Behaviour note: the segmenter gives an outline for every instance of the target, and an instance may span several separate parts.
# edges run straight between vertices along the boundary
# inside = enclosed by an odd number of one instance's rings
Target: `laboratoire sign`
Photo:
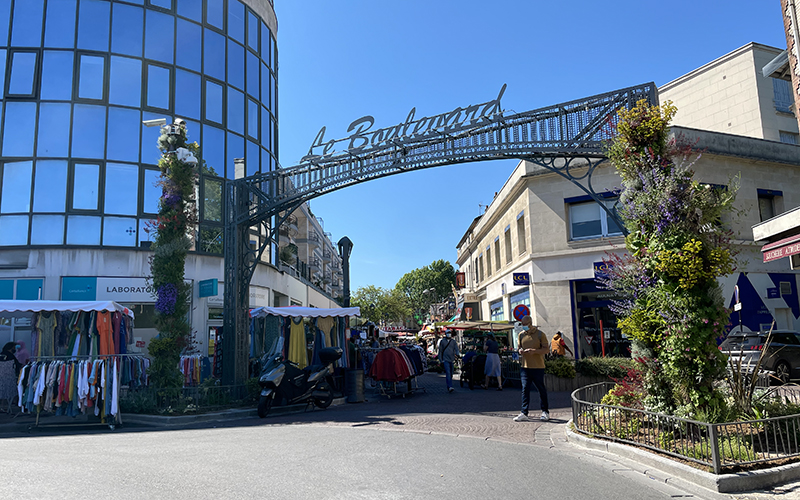
[[[352,122],[346,131],[352,134],[342,139],[325,140],[326,127],[322,127],[310,147],[307,155],[302,158],[301,162],[312,162],[316,159],[343,151],[336,146],[347,142],[347,153],[356,156],[365,148],[391,144],[402,145],[405,140],[419,140],[435,136],[450,135],[477,125],[491,123],[496,116],[502,114],[501,99],[507,87],[504,83],[496,99],[484,103],[471,105],[465,108],[459,107],[451,111],[429,117],[416,118],[416,108],[411,109],[404,122],[387,128],[372,130],[375,122],[374,117],[367,115]]]

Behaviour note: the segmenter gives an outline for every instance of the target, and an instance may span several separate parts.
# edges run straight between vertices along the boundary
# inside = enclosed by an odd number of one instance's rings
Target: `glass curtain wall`
[[[142,247],[151,238],[146,225],[157,214],[159,196],[156,141],[159,129],[142,127],[142,120],[185,118],[190,140],[201,144],[203,168],[199,195],[200,223],[197,251],[222,254],[222,178],[234,178],[234,158],[245,158],[248,176],[277,168],[277,50],[274,35],[250,7],[240,0],[0,0],[0,67],[5,73],[0,119],[0,247],[74,245],[112,247]]]

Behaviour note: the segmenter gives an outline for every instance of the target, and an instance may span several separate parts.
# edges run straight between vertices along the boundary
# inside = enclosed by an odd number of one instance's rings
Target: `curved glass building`
[[[234,178],[234,158],[245,158],[246,175],[275,168],[277,139],[276,19],[271,3],[259,0],[0,0],[0,64],[4,69],[0,161],[2,165],[2,190],[0,194],[0,247],[66,245],[132,248],[149,239],[143,225],[157,213],[160,190],[153,183],[158,177],[157,128],[142,128],[143,119],[184,117],[191,139],[200,142],[207,173]],[[200,205],[203,222],[208,222],[197,249],[216,252],[214,224],[221,221],[219,206],[205,207],[202,201],[221,199],[212,192],[222,189],[221,181],[204,181]]]
[[[160,195],[157,140],[159,129],[142,126],[145,120],[183,118],[187,123],[189,139],[200,143],[203,166],[198,187],[198,222],[195,245],[186,262],[186,279],[194,284],[192,323],[198,348],[204,353],[213,351],[214,329],[222,324],[222,287],[208,287],[223,277],[223,186],[226,179],[269,171],[277,166],[277,21],[271,0],[0,0],[0,63],[4,76],[0,106],[0,299],[113,300],[132,307],[136,313],[135,345],[129,350],[146,352],[147,342],[154,335],[153,302],[146,276],[150,275],[148,222],[156,217]],[[315,264],[334,248],[328,241],[298,254],[315,267],[304,274],[279,262],[266,262],[256,270],[251,287],[252,306],[311,305],[330,308],[332,288],[339,283],[334,269]],[[30,334],[29,322],[0,319],[0,341],[23,339]],[[312,215],[302,224],[293,226],[300,237],[323,231]]]

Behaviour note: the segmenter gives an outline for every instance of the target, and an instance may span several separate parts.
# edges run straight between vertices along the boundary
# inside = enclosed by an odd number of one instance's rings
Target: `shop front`
[[[623,335],[617,325],[617,319],[610,308],[614,293],[599,287],[597,282],[593,279],[585,279],[570,281],[573,298],[573,320],[576,350],[577,358],[597,356],[631,357],[631,344],[630,339]]]

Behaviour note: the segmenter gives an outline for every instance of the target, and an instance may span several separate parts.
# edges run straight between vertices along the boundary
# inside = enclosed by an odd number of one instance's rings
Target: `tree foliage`
[[[357,289],[351,297],[351,306],[356,307],[360,307],[362,319],[378,323],[382,321],[386,323],[397,322],[401,322],[409,315],[410,311],[403,296],[395,289],[386,290],[380,287],[371,285]]]
[[[410,311],[415,312],[422,310],[426,311],[431,304],[443,301],[452,294],[452,288],[455,283],[455,270],[449,261],[440,260],[433,261],[430,265],[413,270],[401,277],[395,288],[405,299]],[[432,291],[424,292],[431,289]]]

